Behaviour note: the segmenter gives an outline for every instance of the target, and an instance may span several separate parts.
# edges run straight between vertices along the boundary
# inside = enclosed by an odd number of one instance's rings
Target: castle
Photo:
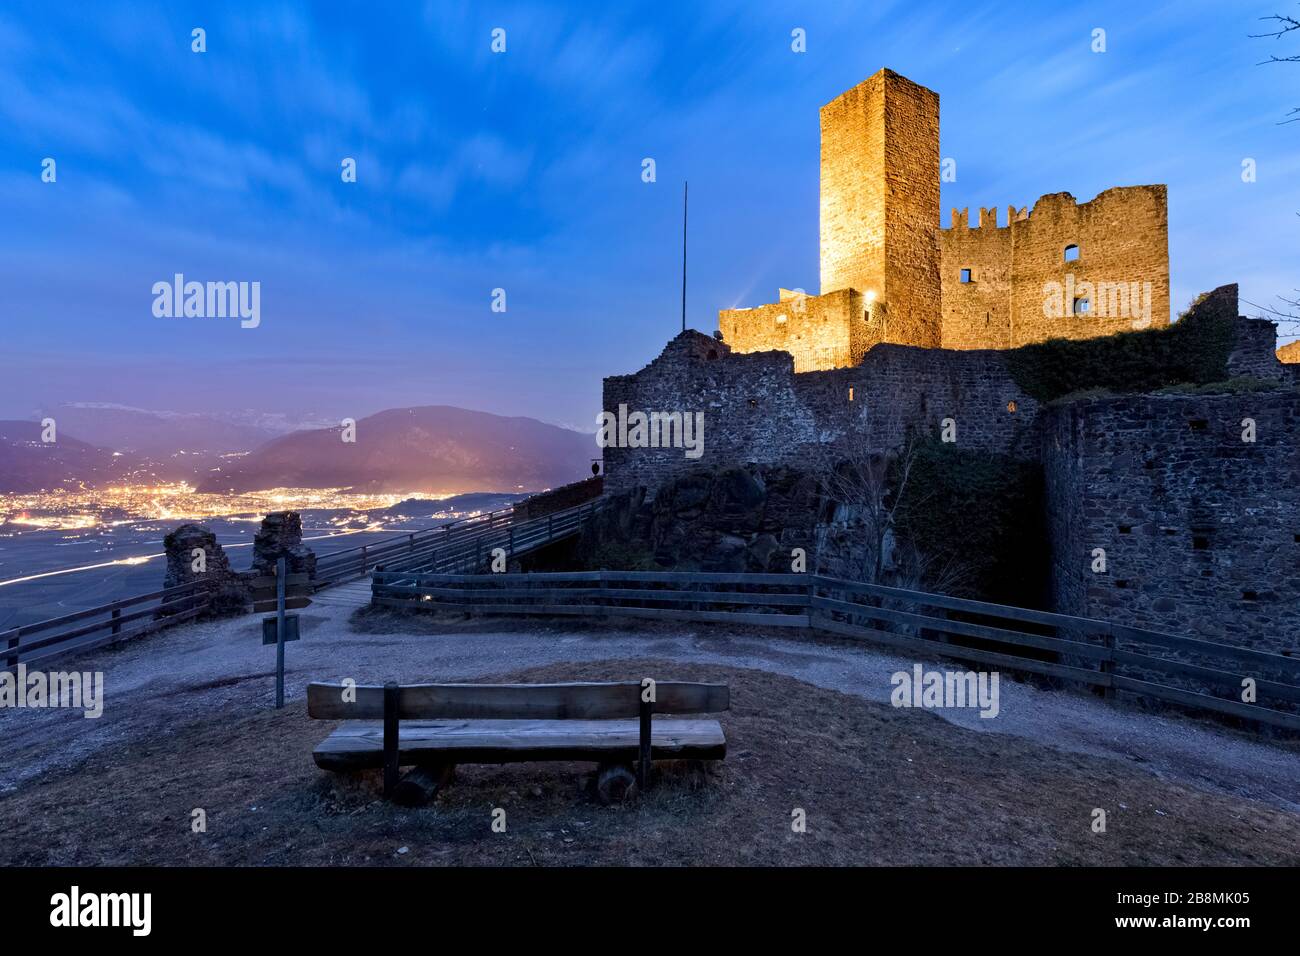
[[[1008,207],[1006,225],[999,226],[997,208],[983,208],[972,225],[968,210],[952,210],[951,228],[940,228],[939,95],[885,68],[821,108],[820,245],[820,295],[780,289],[778,302],[752,308],[721,310],[718,317],[723,338],[736,353],[782,350],[794,355],[796,372],[858,365],[867,351],[881,342],[947,349],[1005,349],[1050,338],[1088,338],[1136,328],[1167,325],[1170,319],[1166,189],[1162,184],[1113,188],[1080,205],[1066,192],[1040,197],[1031,210]]]
[[[938,229],[937,95],[886,69],[822,109],[821,295],[782,291],[779,303],[720,312],[721,337],[683,331],[643,370],[604,379],[603,409],[649,413],[651,425],[703,415],[701,454],[690,458],[670,442],[652,440],[604,446],[604,494],[652,502],[660,488],[728,467],[811,469],[827,453],[892,454],[913,434],[935,436],[977,454],[1006,457],[1036,470],[1043,481],[1050,610],[1190,634],[1290,654],[1300,647],[1300,450],[1300,367],[1276,352],[1276,325],[1239,316],[1235,285],[1203,295],[1177,323],[1170,323],[1165,189],[1157,185],[1113,189],[1080,206],[1066,193],[1047,196],[1000,228],[988,209],[975,229],[957,212],[952,229]],[[1110,557],[1106,574],[1095,573],[1091,557],[1099,547]],[[777,537],[778,553],[797,541],[793,527]]]

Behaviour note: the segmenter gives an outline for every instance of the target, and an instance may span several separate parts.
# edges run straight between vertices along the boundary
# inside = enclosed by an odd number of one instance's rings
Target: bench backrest
[[[641,711],[642,683],[638,681],[621,682],[541,684],[428,684],[402,685],[397,688],[397,718],[402,719],[490,718],[497,719],[621,719],[637,717]],[[317,719],[383,719],[385,688],[380,685],[346,687],[342,684],[312,683],[307,688],[308,716]],[[724,684],[666,681],[655,681],[652,709],[655,714],[688,714],[721,712],[729,709],[729,688]]]

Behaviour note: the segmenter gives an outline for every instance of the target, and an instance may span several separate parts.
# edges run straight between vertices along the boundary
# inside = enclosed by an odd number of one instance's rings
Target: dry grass
[[[666,764],[663,778],[638,805],[602,808],[582,789],[591,765],[547,764],[460,767],[456,781],[429,807],[410,811],[380,801],[378,773],[339,777],[316,769],[309,752],[333,724],[306,719],[301,701],[280,712],[231,711],[192,723],[146,745],[98,753],[78,768],[22,788],[0,800],[5,833],[0,860],[5,865],[101,864],[438,865],[904,864],[1155,865],[1300,863],[1300,818],[1258,803],[1165,782],[1119,762],[1068,754],[1011,736],[965,731],[925,712],[897,710],[765,672],[652,661],[551,665],[503,677],[523,681],[659,677],[728,681],[734,709],[723,718],[730,750],[703,790],[694,790]],[[1090,832],[1094,807],[1108,810],[1108,833]],[[807,833],[795,834],[789,824],[795,806],[807,811]],[[207,833],[191,833],[191,811],[207,810]],[[506,809],[507,831],[491,832],[492,808]]]

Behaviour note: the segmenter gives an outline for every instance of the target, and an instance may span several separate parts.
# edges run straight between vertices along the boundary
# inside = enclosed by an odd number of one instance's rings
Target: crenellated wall
[[[1008,209],[1008,223],[999,227],[997,209],[981,209],[978,223],[970,224],[966,210],[953,210],[952,227],[938,231],[942,296],[942,341],[945,348],[1010,348],[1051,338],[1090,338],[1133,329],[1168,325],[1170,317],[1166,186],[1159,185],[1110,188],[1087,203],[1078,203],[1068,192],[1041,196],[1031,211]],[[1075,299],[1086,299],[1090,305],[1086,313],[1075,314]],[[1079,250],[1076,261],[1065,260],[1065,248],[1074,245]],[[961,282],[963,269],[970,269],[972,282]]]

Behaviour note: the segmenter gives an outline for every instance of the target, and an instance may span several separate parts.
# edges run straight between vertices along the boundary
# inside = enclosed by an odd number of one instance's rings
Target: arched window
[[[1079,261],[1080,251],[1077,244],[1068,244],[1064,250],[1064,261],[1069,262]]]

